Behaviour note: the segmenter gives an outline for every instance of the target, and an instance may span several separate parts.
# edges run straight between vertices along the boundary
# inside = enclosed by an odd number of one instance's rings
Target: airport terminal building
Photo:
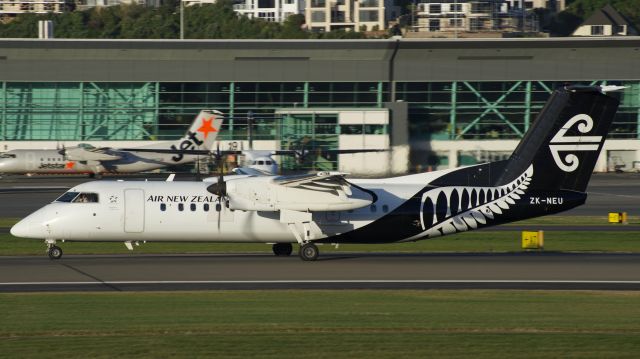
[[[610,38],[370,40],[84,40],[32,39],[0,40],[0,151],[21,148],[41,148],[85,142],[95,145],[130,146],[132,142],[174,139],[183,133],[201,108],[221,110],[227,116],[220,135],[226,145],[246,146],[249,120],[253,123],[255,147],[269,149],[310,146],[332,148],[392,148],[388,154],[365,154],[314,160],[314,169],[337,169],[356,172],[373,167],[381,174],[420,171],[506,158],[537,115],[554,88],[566,83],[625,85],[620,108],[596,170],[629,169],[640,167],[640,37]]]

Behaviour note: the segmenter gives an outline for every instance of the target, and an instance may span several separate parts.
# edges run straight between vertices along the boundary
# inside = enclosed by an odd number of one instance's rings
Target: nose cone
[[[17,223],[11,228],[10,232],[14,237],[29,238],[47,239],[50,231],[48,227],[46,213],[44,209],[41,209],[28,216]]]
[[[28,222],[23,219],[14,225],[10,230],[11,235],[18,237],[26,238],[29,237],[30,229],[30,225]]]

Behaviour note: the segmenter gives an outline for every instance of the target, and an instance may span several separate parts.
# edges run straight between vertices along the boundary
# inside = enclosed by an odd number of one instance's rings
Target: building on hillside
[[[69,0],[0,0],[0,16],[14,16],[19,14],[28,13],[44,14],[47,13],[60,13],[69,11],[73,9],[73,1]]]
[[[550,10],[553,12],[559,12],[565,10],[566,5],[564,0],[504,0],[508,5],[510,9],[522,9],[523,7],[527,10],[542,8]]]
[[[399,8],[393,5],[393,0],[310,0],[307,5],[305,11],[305,16],[307,27],[313,31],[330,31],[340,29],[354,31],[373,31],[386,29],[389,21],[397,18],[400,14]]]
[[[104,7],[113,6],[134,4],[152,7],[158,7],[161,5],[160,0],[76,0],[75,2],[77,10],[86,10],[95,7]]]
[[[534,33],[538,32],[538,22],[533,12],[510,7],[508,3],[502,0],[483,0],[479,1],[459,0],[422,0],[417,6],[412,28],[413,32],[418,32],[428,37],[453,37],[478,36],[499,37],[506,32],[523,32]]]
[[[213,4],[217,2],[217,0],[181,0],[183,4],[183,5],[187,6],[198,5],[209,4]]]
[[[278,22],[282,22],[292,15],[298,14],[302,14],[304,11],[305,0],[245,0],[244,3],[236,4],[233,7],[235,12],[248,16],[250,18],[259,18],[267,21]]]
[[[638,35],[638,31],[628,19],[621,14],[614,8],[610,5],[606,5],[605,7],[595,12],[581,25],[575,30],[572,36],[623,36]]]

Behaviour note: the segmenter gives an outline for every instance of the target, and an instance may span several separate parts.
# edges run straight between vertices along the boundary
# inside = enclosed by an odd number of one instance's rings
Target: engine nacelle
[[[328,188],[324,189],[316,187],[312,189],[302,187],[290,187],[281,185],[274,182],[272,177],[253,177],[239,180],[232,180],[226,181],[226,190],[230,201],[228,206],[234,210],[259,211],[278,211],[282,210],[305,211],[341,211],[355,209],[370,205],[374,199],[371,194],[353,186],[349,186],[349,196],[343,189]]]

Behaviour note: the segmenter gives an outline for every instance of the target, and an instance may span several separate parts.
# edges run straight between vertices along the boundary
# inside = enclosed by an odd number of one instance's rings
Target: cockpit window
[[[55,202],[71,202],[77,197],[79,193],[77,192],[66,192],[55,200]]]
[[[79,195],[71,202],[78,203],[98,203],[98,194],[96,193],[79,193]]]
[[[0,158],[16,158],[16,155],[14,154],[8,154],[4,153],[6,154],[0,154]]]

